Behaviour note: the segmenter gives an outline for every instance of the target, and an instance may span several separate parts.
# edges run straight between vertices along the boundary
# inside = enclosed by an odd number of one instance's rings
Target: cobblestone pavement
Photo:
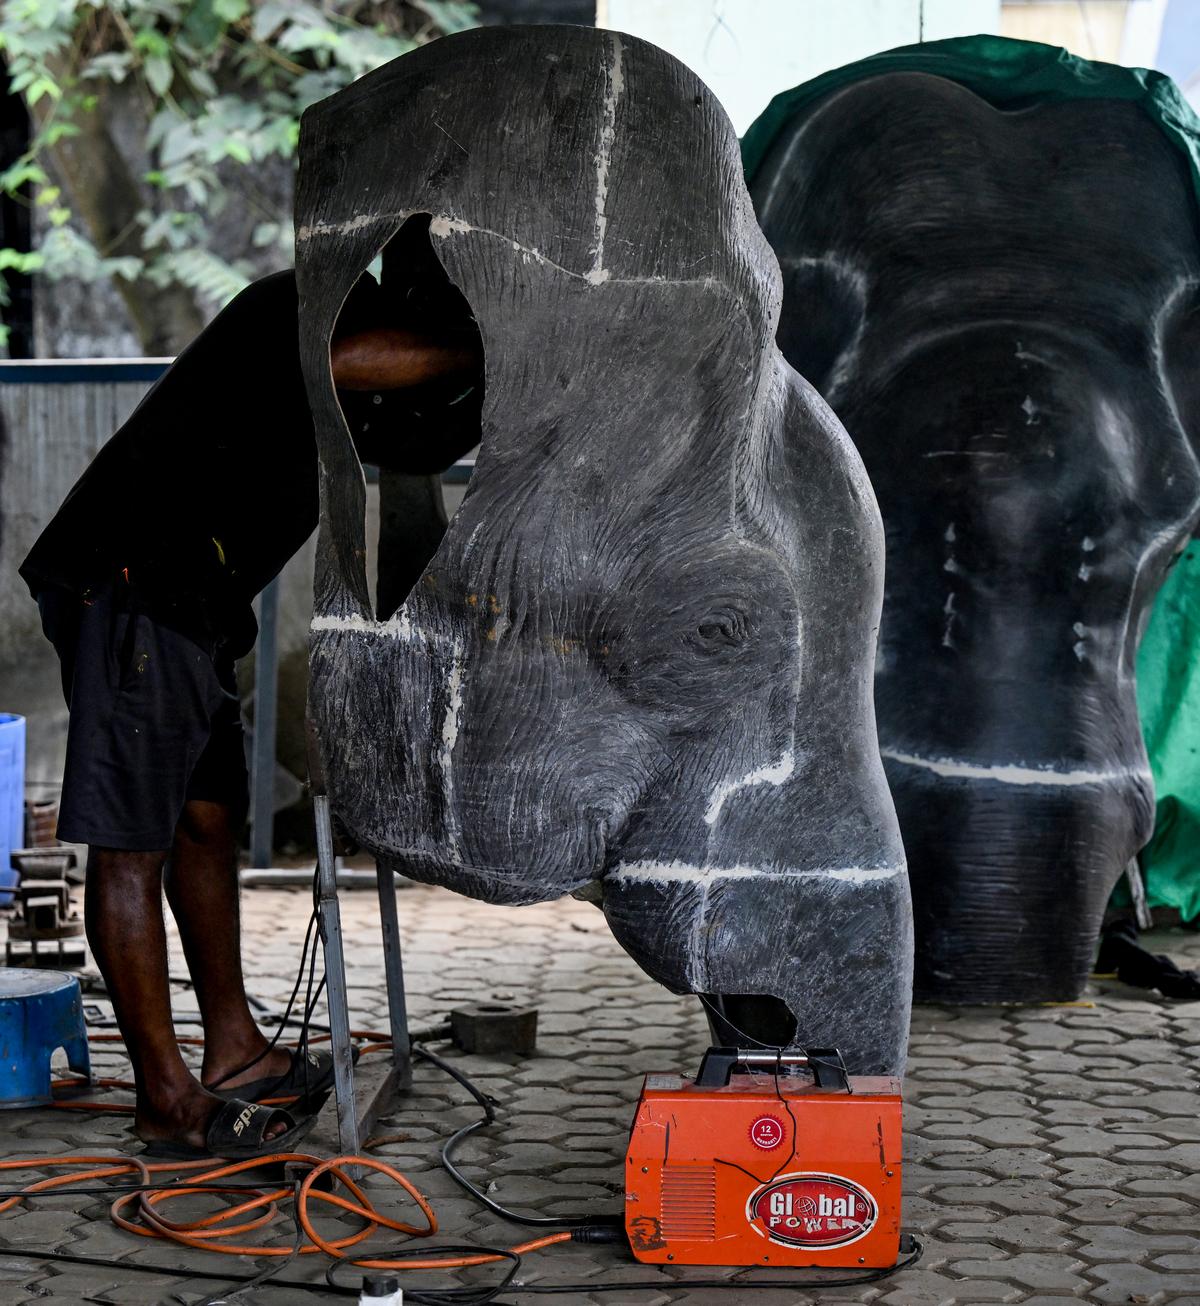
[[[906,1091],[905,1224],[925,1241],[925,1256],[917,1268],[870,1286],[813,1291],[688,1288],[688,1280],[734,1272],[639,1268],[620,1248],[565,1245],[529,1255],[520,1272],[526,1284],[576,1283],[580,1287],[557,1298],[507,1290],[502,1301],[713,1306],[851,1301],[893,1306],[1004,1302],[1046,1306],[1061,1302],[1200,1304],[1200,1126],[1196,1093],[1200,1064],[1200,1003],[1169,1004],[1099,980],[1082,1003],[1068,1006],[916,1010]],[[522,909],[491,908],[432,888],[413,887],[399,894],[413,1027],[429,1026],[459,1000],[512,999],[540,1007],[539,1056],[529,1060],[456,1056],[455,1063],[504,1104],[501,1123],[463,1148],[462,1157],[500,1201],[544,1214],[619,1209],[625,1134],[643,1072],[692,1068],[707,1042],[706,1027],[693,1001],[673,997],[650,982],[618,948],[596,909],[573,901]],[[223,1286],[188,1274],[254,1265],[141,1240],[110,1225],[106,1200],[60,1197],[0,1217],[0,1303],[196,1303]],[[415,1092],[379,1133],[391,1136],[376,1152],[410,1176],[435,1201],[445,1241],[509,1245],[525,1235],[478,1209],[437,1167],[437,1142],[475,1114],[462,1090],[428,1067],[418,1067]],[[245,893],[246,970],[253,993],[281,1006],[291,987],[308,913],[307,891],[259,890]],[[123,1118],[45,1110],[7,1113],[2,1150],[8,1156],[120,1150],[128,1145]],[[380,1027],[386,1022],[375,894],[354,891],[342,893],[355,1021]],[[163,1274],[33,1263],[12,1253],[46,1248],[171,1268]],[[241,1299],[262,1306],[341,1300],[330,1291],[267,1288]],[[1177,932],[1156,936],[1149,946],[1200,965],[1200,935]],[[287,1268],[289,1276],[323,1284],[323,1269],[312,1256]],[[594,1293],[595,1284],[659,1281],[658,1290]],[[410,1286],[457,1280],[412,1271]],[[122,1073],[112,1051],[101,1056],[101,1073]],[[380,1187],[379,1202],[400,1213],[394,1193]],[[458,1282],[483,1280],[490,1271],[467,1271]],[[176,1006],[186,1012],[192,999],[182,990]]]

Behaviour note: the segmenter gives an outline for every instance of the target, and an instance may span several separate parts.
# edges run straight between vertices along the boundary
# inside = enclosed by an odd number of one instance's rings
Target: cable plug
[[[571,1230],[571,1241],[588,1244],[617,1244],[626,1242],[626,1235],[623,1224],[595,1224]]]

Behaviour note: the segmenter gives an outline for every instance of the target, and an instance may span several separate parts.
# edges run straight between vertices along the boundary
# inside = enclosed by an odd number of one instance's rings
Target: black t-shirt
[[[20,573],[34,594],[52,585],[86,595],[89,588],[116,576],[127,582],[132,601],[182,632],[224,639],[239,657],[254,641],[256,628],[250,603],[303,544],[318,522],[318,464],[314,432],[298,356],[298,297],[292,271],[256,281],[234,299],[175,361],[88,467],[21,566]],[[460,378],[392,392],[338,392],[359,452],[397,471],[426,474],[448,467],[478,441],[480,380],[469,388]],[[341,320],[376,325],[386,320],[380,287],[364,276],[352,292]]]

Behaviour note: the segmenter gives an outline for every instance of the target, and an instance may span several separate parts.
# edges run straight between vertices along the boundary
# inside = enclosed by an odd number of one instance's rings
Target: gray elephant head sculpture
[[[911,975],[910,910],[899,835],[876,744],[870,677],[882,584],[882,539],[875,500],[856,453],[831,413],[774,346],[780,290],[778,266],[754,220],[731,124],[692,72],[646,42],[578,27],[485,29],[444,39],[405,56],[310,110],[303,121],[297,219],[303,365],[316,418],[323,477],[309,699],[337,813],[361,844],[408,875],[498,903],[522,904],[583,891],[599,899],[619,940],[649,973],[675,991],[780,1000],[792,1014],[781,1041],[840,1044],[854,1069],[895,1071],[903,1064]],[[364,568],[363,478],[330,382],[329,337],[354,279],[413,215],[424,215],[435,254],[477,318],[487,371],[479,457],[466,499],[402,607],[386,621],[372,617]]]
[[[1111,98],[1000,108],[951,81],[913,71],[869,76],[806,104],[776,137],[752,184],[759,218],[781,261],[786,285],[780,344],[836,410],[861,453],[881,502],[889,559],[876,687],[881,743],[908,853],[917,929],[916,996],[958,1002],[1073,999],[1083,989],[1109,891],[1151,831],[1154,798],[1135,700],[1134,659],[1154,593],[1200,518],[1200,257],[1195,200],[1183,156],[1138,106]]]

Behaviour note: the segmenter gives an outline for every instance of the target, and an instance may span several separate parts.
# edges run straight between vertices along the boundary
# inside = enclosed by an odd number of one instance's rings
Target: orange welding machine
[[[898,1078],[849,1076],[836,1049],[814,1049],[799,1055],[710,1047],[694,1080],[671,1074],[650,1074],[645,1080],[627,1151],[625,1227],[634,1256],[641,1262],[733,1266],[891,1267],[900,1253],[901,1165],[901,1098]]]

